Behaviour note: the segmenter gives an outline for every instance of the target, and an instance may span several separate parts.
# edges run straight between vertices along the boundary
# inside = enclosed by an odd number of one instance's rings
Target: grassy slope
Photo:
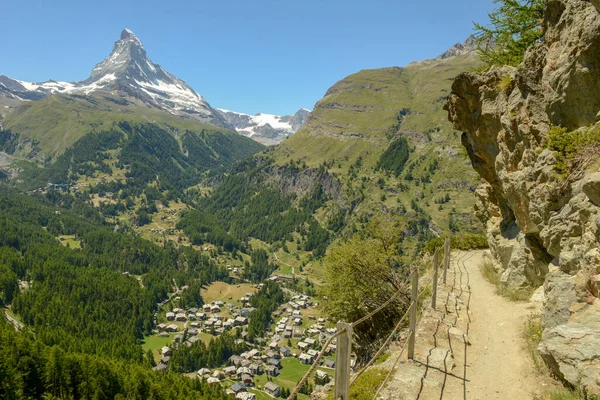
[[[138,122],[155,122],[164,127],[174,128],[180,131],[188,130],[198,132],[204,129],[209,133],[214,132],[231,133],[238,141],[252,147],[254,142],[227,129],[221,128],[191,120],[186,120],[168,113],[142,105],[133,104],[123,105],[116,104],[107,97],[100,94],[89,96],[77,96],[53,95],[39,101],[25,102],[3,120],[4,127],[39,142],[39,146],[44,153],[55,156],[60,154],[92,129],[98,131],[111,128],[115,122],[125,121]]]
[[[400,202],[409,210],[411,200],[415,198],[442,230],[448,227],[450,211],[455,208],[457,214],[465,219],[465,226],[474,225],[471,219],[474,197],[470,191],[479,180],[472,169],[460,143],[460,134],[454,131],[442,107],[455,76],[477,65],[478,61],[476,55],[470,54],[442,60],[429,60],[411,64],[403,68],[388,68],[362,71],[347,77],[334,85],[316,105],[308,123],[303,129],[280,145],[273,153],[277,162],[283,164],[291,160],[302,160],[309,166],[315,167],[325,162],[335,161],[329,172],[338,173],[344,182],[350,167],[360,156],[364,160],[355,182],[345,181],[346,186],[361,184],[367,199],[360,207],[363,213],[369,214],[376,210],[396,208]],[[417,178],[425,176],[425,170],[432,160],[437,159],[440,167],[431,175],[431,183],[425,184],[405,180],[406,171],[398,178],[374,170],[379,157],[391,141],[401,136],[405,137],[414,149],[407,164],[416,163],[412,174]],[[435,201],[448,191],[452,201],[443,205],[441,211]],[[385,180],[384,189],[380,188],[376,181],[382,175]],[[407,185],[407,190],[398,189],[399,183]]]

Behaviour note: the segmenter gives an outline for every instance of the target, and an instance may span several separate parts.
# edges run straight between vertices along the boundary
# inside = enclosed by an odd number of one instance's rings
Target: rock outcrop
[[[571,0],[548,0],[543,25],[545,39],[528,49],[521,68],[495,67],[482,74],[464,73],[456,78],[446,105],[450,120],[456,129],[462,131],[462,140],[474,167],[485,181],[477,191],[476,215],[487,224],[489,244],[503,282],[512,287],[527,286],[544,286],[544,332],[540,352],[555,374],[574,386],[582,385],[589,394],[600,395],[600,349],[597,344],[600,337],[600,311],[596,276],[600,271],[600,175],[597,161],[578,175],[562,178],[556,173],[557,158],[546,146],[550,129],[555,126],[571,131],[596,124],[600,103],[600,16],[597,1]]]

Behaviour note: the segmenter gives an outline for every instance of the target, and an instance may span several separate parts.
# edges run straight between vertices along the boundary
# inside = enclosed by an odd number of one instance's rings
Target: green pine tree
[[[476,36],[480,44],[479,55],[487,67],[494,65],[506,65],[517,66],[522,62],[526,49],[531,45],[542,38],[543,34],[542,25],[546,0],[493,0],[499,6],[492,12],[488,14],[490,20],[488,26],[475,23]]]

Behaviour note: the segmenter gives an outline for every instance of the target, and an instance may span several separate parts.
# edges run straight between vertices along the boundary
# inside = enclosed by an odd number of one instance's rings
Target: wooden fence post
[[[436,307],[437,295],[438,277],[439,255],[439,249],[436,249],[434,255],[434,263],[433,280],[432,301],[432,307],[435,311]]]
[[[414,266],[412,268],[412,286],[411,299],[410,322],[410,330],[408,346],[408,359],[414,359],[414,352],[416,332],[417,307],[418,303],[418,267]]]
[[[349,400],[349,389],[351,362],[352,340],[352,325],[344,322],[338,322],[336,327],[338,331],[346,328],[346,332],[342,334],[337,338],[336,351],[335,380],[334,384],[335,388],[335,400]]]
[[[443,283],[446,284],[447,282],[447,271],[449,264],[448,262],[449,258],[449,240],[450,239],[446,238],[444,244],[444,248],[443,273]]]

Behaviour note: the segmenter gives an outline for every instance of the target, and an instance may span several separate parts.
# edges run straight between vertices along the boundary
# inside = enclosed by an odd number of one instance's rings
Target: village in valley
[[[215,282],[200,293],[205,302],[201,307],[179,308],[173,306],[187,287],[179,288],[169,299],[160,304],[160,311],[156,314],[157,322],[154,334],[146,339],[145,349],[151,349],[156,363],[154,370],[158,371],[170,369],[171,356],[183,346],[190,347],[201,340],[209,347],[212,341],[223,335],[234,335],[236,344],[245,350],[237,354],[233,354],[217,368],[204,367],[184,375],[194,379],[202,379],[211,384],[222,385],[232,398],[245,400],[287,397],[319,355],[320,350],[325,352],[308,385],[300,392],[308,395],[314,386],[328,384],[334,376],[336,344],[334,340],[327,348],[321,349],[325,342],[336,331],[334,325],[321,316],[317,302],[310,296],[285,288],[286,301],[271,313],[269,328],[263,337],[254,338],[251,342],[248,337],[248,326],[255,310],[252,306],[252,298],[266,283],[252,284],[248,283],[228,284],[224,282]],[[269,284],[283,285],[287,278],[275,275],[267,280]]]

